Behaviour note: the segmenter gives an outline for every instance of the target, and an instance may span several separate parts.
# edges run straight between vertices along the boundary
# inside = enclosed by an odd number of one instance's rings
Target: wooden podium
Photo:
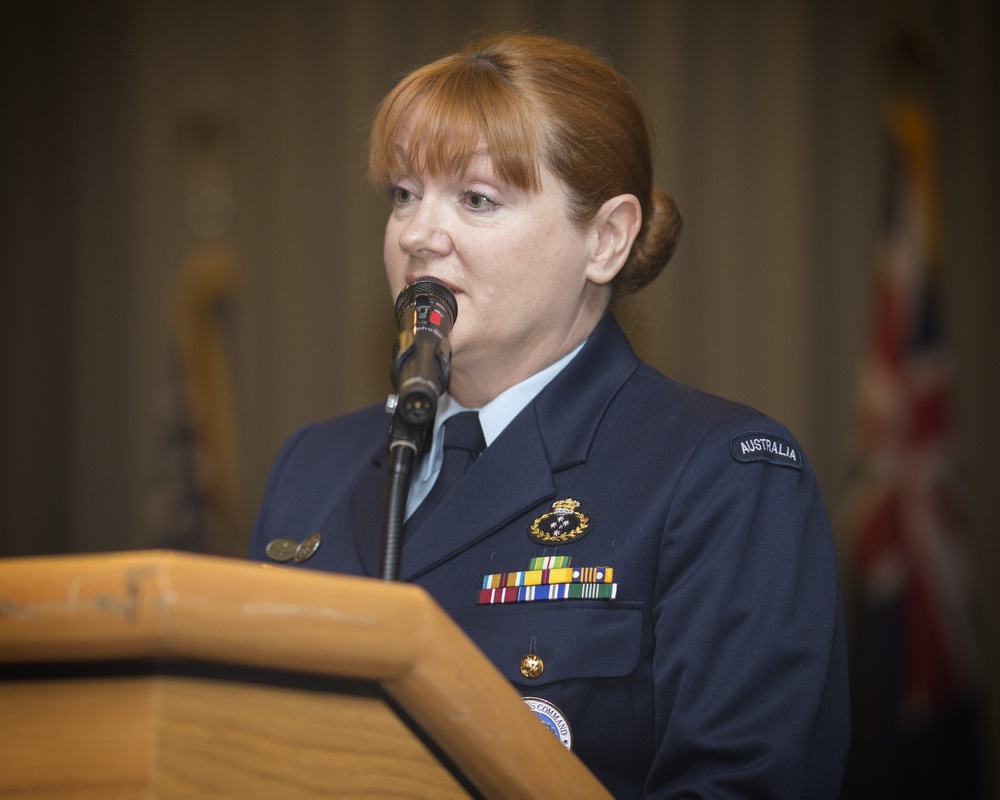
[[[213,557],[164,552],[0,559],[0,797],[69,800],[252,798],[515,798],[610,797],[596,779],[529,711],[513,688],[435,602],[419,587]]]

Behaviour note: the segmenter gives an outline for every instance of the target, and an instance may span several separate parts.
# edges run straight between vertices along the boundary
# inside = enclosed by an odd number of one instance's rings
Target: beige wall
[[[745,401],[785,421],[800,436],[818,471],[834,517],[849,487],[852,412],[867,313],[883,165],[878,54],[881,38],[897,18],[919,20],[946,56],[936,90],[948,241],[945,297],[957,368],[957,449],[972,525],[972,583],[980,606],[986,668],[1000,675],[1000,601],[994,576],[1000,565],[997,451],[998,253],[998,11],[990,0],[875,2],[582,0],[558,2],[239,2],[172,0],[86,4],[23,1],[0,10],[4,98],[0,295],[4,479],[0,485],[0,554],[148,547],[168,542],[162,509],[177,475],[168,435],[176,408],[176,348],[168,323],[168,298],[183,263],[204,244],[188,220],[194,197],[185,185],[183,133],[203,117],[226,130],[221,186],[235,203],[235,219],[221,239],[235,248],[241,273],[226,316],[240,463],[240,540],[259,502],[270,461],[283,438],[304,422],[384,399],[393,324],[379,257],[384,201],[363,183],[364,133],[370,111],[401,70],[447,52],[469,31],[530,27],[567,34],[608,54],[640,89],[657,130],[658,181],[677,196],[687,221],[681,246],[667,273],[638,300],[627,321],[646,358],[681,380]]]

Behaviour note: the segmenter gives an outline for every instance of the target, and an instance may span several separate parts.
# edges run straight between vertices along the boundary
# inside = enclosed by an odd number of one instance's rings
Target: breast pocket
[[[567,680],[626,677],[636,670],[640,654],[642,614],[640,602],[616,602],[612,604],[587,601],[570,601],[563,603],[540,604],[494,605],[450,610],[451,615],[508,680],[527,689]],[[535,677],[526,676],[521,670],[528,656],[537,657],[527,662],[529,674],[538,673]]]

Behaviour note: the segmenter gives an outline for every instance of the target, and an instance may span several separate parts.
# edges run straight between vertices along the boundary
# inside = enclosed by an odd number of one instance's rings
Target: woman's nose
[[[409,256],[444,255],[451,250],[451,239],[446,229],[443,211],[440,203],[433,198],[426,197],[421,199],[418,206],[401,231],[399,237],[399,245]]]

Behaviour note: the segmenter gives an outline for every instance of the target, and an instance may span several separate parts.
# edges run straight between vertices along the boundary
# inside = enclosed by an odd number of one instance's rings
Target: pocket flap
[[[641,602],[616,602],[612,604],[587,601],[568,601],[550,604],[484,605],[469,609],[452,609],[448,612],[508,680],[522,685],[537,686],[563,680],[620,677],[630,674],[637,667],[641,643]],[[544,664],[544,670],[537,679],[527,679],[520,670],[522,660],[533,649]]]

